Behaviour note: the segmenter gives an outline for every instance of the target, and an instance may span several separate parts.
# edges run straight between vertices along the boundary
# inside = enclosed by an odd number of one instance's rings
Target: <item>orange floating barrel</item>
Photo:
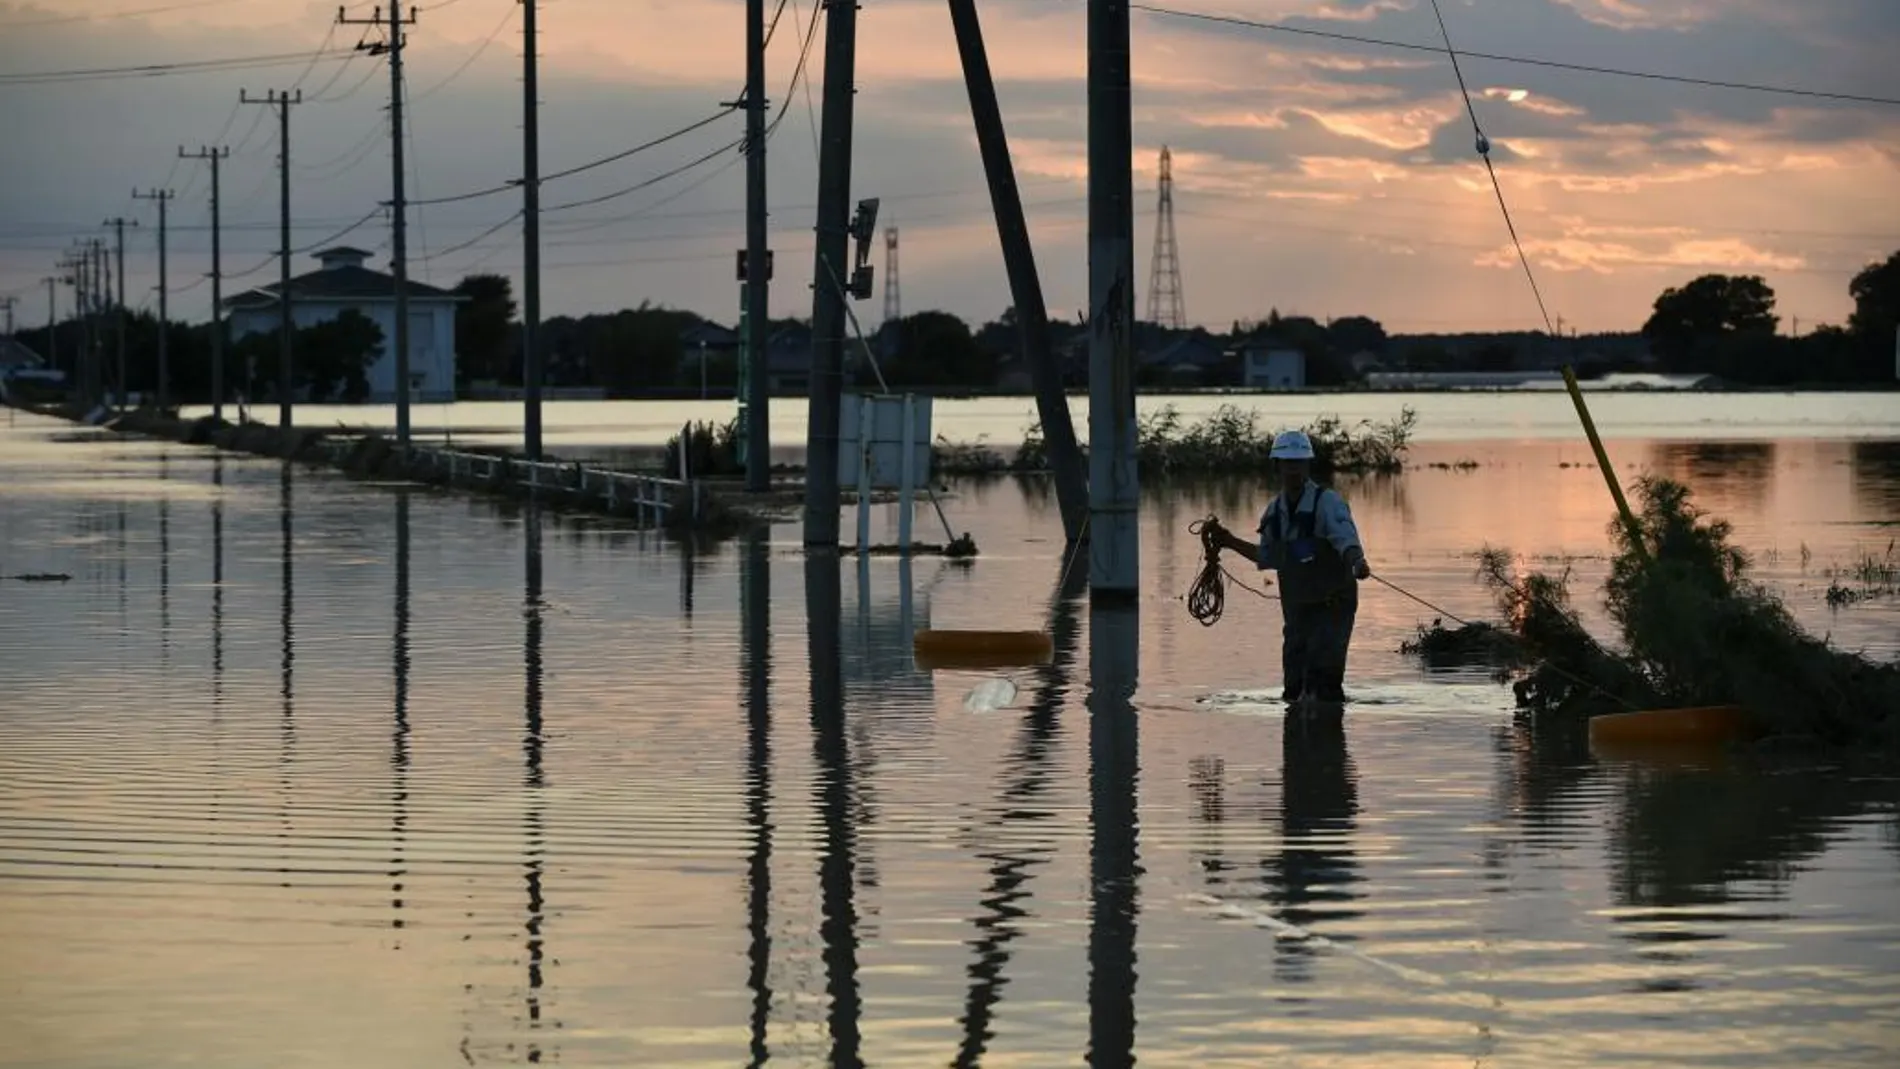
[[[913,652],[916,663],[923,668],[965,668],[974,669],[1016,667],[1048,663],[1053,657],[1053,641],[1048,633],[1036,631],[919,630],[913,636]]]
[[[1649,747],[1718,747],[1751,738],[1756,732],[1755,721],[1745,708],[1730,705],[1642,711],[1596,716],[1589,721],[1589,741],[1592,748],[1626,749]]]

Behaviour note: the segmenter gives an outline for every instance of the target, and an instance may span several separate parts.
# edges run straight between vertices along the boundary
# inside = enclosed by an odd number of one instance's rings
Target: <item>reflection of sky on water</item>
[[[1147,589],[1136,619],[1057,599],[1053,518],[1006,479],[944,502],[984,550],[975,564],[806,561],[790,528],[688,560],[676,544],[580,519],[148,443],[43,447],[0,439],[0,480],[3,571],[68,571],[72,583],[0,585],[0,939],[28,981],[0,1011],[11,1044],[0,1064],[81,1064],[158,1051],[233,1062],[279,1061],[286,1052],[368,1065],[516,1062],[720,1063],[1102,1062],[1413,1064],[1457,1059],[1614,1065],[1705,1054],[1727,1064],[1882,1064],[1894,1041],[1897,829],[1892,770],[1593,765],[1576,741],[1512,722],[1507,693],[1474,677],[1428,678],[1392,651],[1424,611],[1394,598],[1364,598],[1344,724],[1287,725],[1271,695],[1278,608],[1234,590],[1220,625],[1201,629],[1175,600],[1199,566],[1188,520],[1257,511],[1259,489],[1238,481],[1153,492],[1144,510]],[[1584,448],[1455,446],[1484,466],[1346,484],[1382,574],[1442,605],[1485,615],[1465,551],[1486,530],[1531,557],[1602,552],[1606,494]],[[1761,568],[1799,583],[1803,541],[1816,569],[1867,541],[1890,491],[1849,446],[1783,441],[1729,463],[1612,442],[1619,462],[1682,469],[1735,516],[1740,538],[1782,546]],[[983,673],[916,673],[907,633],[923,627],[1051,627],[1056,662],[1007,674],[1020,689],[1005,709],[965,708]],[[69,490],[88,448],[113,452],[129,478],[180,490],[143,501]],[[1893,634],[1891,606],[1831,614],[1790,585],[1798,614],[1847,643]]]

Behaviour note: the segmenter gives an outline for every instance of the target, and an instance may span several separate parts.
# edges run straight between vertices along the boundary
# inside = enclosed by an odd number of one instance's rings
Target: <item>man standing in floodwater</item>
[[[1357,582],[1372,575],[1349,508],[1340,494],[1311,480],[1313,449],[1307,434],[1290,430],[1277,436],[1269,453],[1279,476],[1280,492],[1265,509],[1258,524],[1259,544],[1241,539],[1214,521],[1208,523],[1217,546],[1249,556],[1260,570],[1274,569],[1279,580],[1283,620],[1283,700],[1294,701],[1303,698],[1342,703],[1345,666],[1357,608]]]

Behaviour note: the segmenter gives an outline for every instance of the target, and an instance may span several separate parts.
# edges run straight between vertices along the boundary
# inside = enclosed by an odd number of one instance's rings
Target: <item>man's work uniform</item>
[[[1297,503],[1289,515],[1284,494],[1276,496],[1261,517],[1258,567],[1276,570],[1282,604],[1284,696],[1289,701],[1307,695],[1325,700],[1343,701],[1343,683],[1348,649],[1356,617],[1357,586],[1352,567],[1365,556],[1346,501],[1335,491],[1308,480]]]

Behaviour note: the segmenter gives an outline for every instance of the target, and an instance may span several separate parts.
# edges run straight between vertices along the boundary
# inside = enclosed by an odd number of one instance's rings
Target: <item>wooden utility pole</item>
[[[812,316],[813,345],[809,383],[806,487],[803,522],[805,546],[837,549],[840,521],[839,460],[843,380],[843,362],[848,240],[857,0],[826,0],[827,21]],[[748,316],[764,317],[766,309],[748,309]]]
[[[399,448],[406,451],[410,444],[410,366],[405,212],[402,59],[404,40],[400,0],[391,0],[387,17],[378,7],[368,19],[351,19],[338,7],[337,24],[364,24],[383,25],[386,29],[386,40],[369,48],[370,54],[386,53],[389,57],[392,166],[392,270],[394,281],[394,333],[396,428]],[[416,13],[412,10],[407,23],[413,25]]]
[[[159,266],[158,299],[160,325],[157,346],[157,405],[160,411],[169,410],[168,315],[167,231],[167,205],[174,195],[170,190],[154,190],[144,194],[134,191],[134,198],[157,201],[159,215],[158,246]]]
[[[209,160],[211,173],[210,204],[212,231],[212,267],[210,276],[212,284],[211,388],[212,394],[212,416],[214,423],[222,421],[225,328],[221,309],[221,268],[220,161],[229,156],[229,147],[213,148],[202,147],[195,153],[186,153],[181,145],[179,157]]]
[[[116,362],[115,409],[122,414],[125,410],[128,387],[126,359],[125,284],[124,257],[124,228],[128,225],[136,227],[138,222],[118,216],[105,221],[104,225],[114,227],[116,237],[115,270],[117,277],[117,291],[115,303]]]
[[[280,285],[278,297],[280,308],[279,426],[286,434],[292,429],[293,411],[293,326],[290,263],[290,170],[289,125],[290,108],[303,102],[300,88],[294,94],[281,90],[270,90],[264,98],[253,97],[241,89],[240,102],[276,107],[279,112],[280,134]],[[284,448],[289,449],[291,444],[286,437]]]
[[[1087,48],[1090,314],[1089,319],[1090,387],[1090,570],[1092,599],[1132,601],[1138,597],[1139,553],[1137,515],[1139,501],[1135,450],[1137,431],[1132,353],[1134,320],[1130,15],[1128,0],[1089,0]]]
[[[522,369],[524,393],[524,449],[531,463],[542,460],[542,392],[544,373],[538,339],[540,320],[540,271],[538,113],[538,82],[536,0],[522,0],[524,21],[523,220],[524,263],[523,276]]]

